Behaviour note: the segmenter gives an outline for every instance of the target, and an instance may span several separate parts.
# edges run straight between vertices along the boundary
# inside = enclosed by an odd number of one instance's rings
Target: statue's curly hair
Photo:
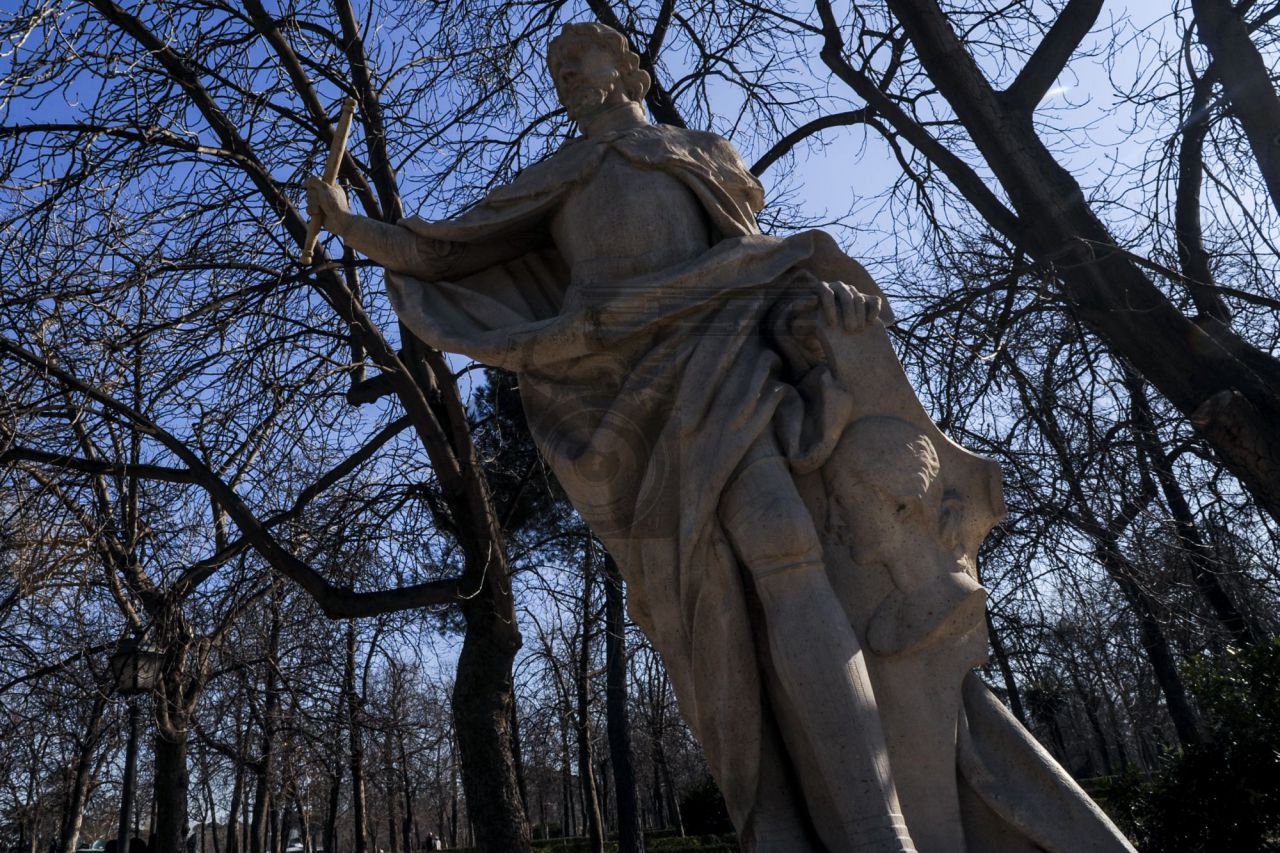
[[[650,75],[640,67],[640,57],[630,49],[624,37],[614,29],[595,22],[583,23],[572,23],[564,25],[559,35],[550,42],[547,58],[548,66],[554,78],[568,52],[591,45],[604,47],[618,57],[618,63],[624,94],[633,101],[640,102],[648,91],[651,83]]]

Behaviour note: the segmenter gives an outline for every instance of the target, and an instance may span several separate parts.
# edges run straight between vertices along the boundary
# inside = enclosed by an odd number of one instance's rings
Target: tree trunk
[[[414,812],[415,801],[413,781],[405,741],[405,736],[403,727],[398,727],[396,732],[397,736],[396,740],[400,765],[400,788],[403,799],[402,839],[404,853],[414,853],[421,845],[420,841],[416,838]]]
[[[309,812],[305,806],[300,792],[295,790],[293,802],[297,817],[303,853],[314,853],[311,822]]]
[[[93,754],[99,742],[106,701],[105,696],[99,695],[93,703],[83,737],[79,742],[74,769],[71,774],[65,810],[61,829],[59,846],[63,853],[74,853],[78,845],[90,785],[92,780]]]
[[[598,785],[599,801],[601,811],[603,832],[607,835],[607,828],[614,824],[614,815],[611,809],[612,804],[611,775],[610,763],[607,756],[601,756],[595,766],[595,776]]]
[[[1131,765],[1124,726],[1122,724],[1116,709],[1116,705],[1111,696],[1107,695],[1104,681],[1104,690],[1103,694],[1106,706],[1110,728],[1116,739],[1117,753],[1119,764],[1119,772],[1123,775],[1129,773]]]
[[[138,731],[140,711],[136,697],[130,697],[128,703],[128,737],[122,786],[123,790],[117,835],[117,853],[124,853],[128,850],[132,833],[129,824],[136,794],[136,770]]]
[[[518,704],[513,697],[511,708],[510,730],[511,734],[511,750],[520,798],[522,806],[527,816],[529,808],[527,785],[524,773],[522,747],[520,734]]]
[[[1229,0],[1192,0],[1191,4],[1200,39],[1213,57],[1213,67],[1231,104],[1233,114],[1241,124],[1259,167],[1276,211],[1280,213],[1280,98],[1271,82],[1268,62],[1250,39],[1247,25]]]
[[[584,813],[588,834],[588,852],[603,853],[604,835],[599,795],[595,774],[590,717],[590,672],[591,638],[594,631],[594,619],[592,613],[592,595],[595,570],[589,557],[584,564],[583,592],[580,603],[582,624],[575,676],[577,761]]]
[[[252,845],[250,836],[253,825],[253,819],[251,809],[251,800],[246,789],[243,801],[241,819],[241,849],[245,851],[249,851]]]
[[[341,777],[341,766],[330,771],[328,797],[327,801],[324,825],[323,845],[324,853],[336,853],[337,847],[337,833],[336,826],[340,799]]]
[[[385,801],[389,853],[401,853],[401,828],[398,818],[398,813],[400,801],[396,787],[396,781],[393,768],[387,767]],[[390,756],[390,736],[388,734],[387,755]],[[407,849],[404,853],[411,853]]]
[[[604,557],[606,612],[606,713],[610,755],[613,772],[619,842],[618,853],[642,853],[643,840],[638,817],[638,800],[628,707],[623,578],[614,560],[607,552]]]
[[[1155,495],[1152,489],[1131,497],[1109,522],[1105,523],[1096,515],[1082,487],[1083,479],[1076,470],[1076,461],[1070,451],[1069,444],[1052,412],[1052,401],[1023,374],[1015,369],[1018,391],[1023,404],[1054,451],[1069,493],[1076,507],[1076,528],[1093,542],[1095,556],[1109,576],[1117,585],[1138,621],[1141,640],[1158,683],[1166,699],[1166,707],[1181,743],[1185,746],[1198,741],[1198,725],[1167,640],[1158,619],[1158,608],[1139,582],[1137,569],[1122,553],[1119,536]]]
[[[364,755],[362,725],[360,717],[359,698],[356,688],[356,625],[354,620],[347,620],[346,655],[344,673],[344,688],[349,740],[349,767],[351,775],[354,853],[368,853],[369,838],[364,771]]]
[[[1114,773],[1113,769],[1109,744],[1103,727],[1097,713],[1097,706],[1094,693],[1081,677],[1079,670],[1071,654],[1067,654],[1065,664],[1074,690],[1081,702],[1082,709],[1094,738],[1101,761],[1103,775],[1110,776]]]
[[[675,829],[678,836],[683,837],[685,833],[677,795],[666,756],[665,748],[660,738],[654,740],[654,749],[653,758],[655,766],[655,773],[660,781],[663,799],[663,805],[667,815],[666,827]]]
[[[567,713],[560,713],[560,734],[561,822],[561,837],[570,837],[576,835],[576,810],[574,804],[571,764],[571,753]],[[562,700],[567,706],[567,695]]]
[[[450,801],[449,824],[448,828],[450,843],[450,847],[457,848],[459,840],[459,802],[457,785],[451,774],[451,796]]]
[[[278,595],[273,597],[268,608],[270,619],[262,698],[264,702],[260,757],[255,767],[256,785],[253,806],[249,853],[273,853],[270,837],[270,813],[273,806],[272,789],[274,778],[274,738],[279,709],[278,654],[282,627]]]
[[[155,845],[151,849],[153,853],[186,853],[186,843],[188,793],[187,732],[185,726],[176,730],[165,731],[169,726],[158,728],[154,743],[154,799],[156,811]]]
[[[205,760],[202,764],[202,773],[207,806],[208,810],[208,818],[205,823],[208,833],[209,847],[205,847],[205,835],[202,829],[201,853],[221,853],[221,849],[217,829],[216,815],[217,813],[211,778],[208,765],[207,754],[205,754]],[[232,815],[229,811],[229,821]]]
[[[462,606],[467,626],[457,667],[452,706],[468,814],[477,831],[476,844],[483,853],[531,853],[529,825],[521,800],[511,745],[510,723],[514,696],[511,671],[521,640],[513,625],[500,617],[487,595],[481,595]]]
[[[237,853],[241,850],[238,829],[238,819],[241,808],[246,771],[246,765],[243,759],[244,744],[240,743],[235,760],[235,774],[228,814],[225,845],[226,853]]]
[[[1198,742],[1200,738],[1197,717],[1190,703],[1173,655],[1158,619],[1154,603],[1133,577],[1134,567],[1120,553],[1115,542],[1099,542],[1098,557],[1110,576],[1117,583],[1139,622],[1140,637],[1158,683],[1166,700],[1166,707],[1180,742],[1184,747]]]
[[[1236,645],[1244,649],[1256,644],[1263,635],[1262,630],[1243,614],[1219,579],[1219,571],[1211,549],[1202,535],[1181,486],[1174,473],[1172,460],[1164,450],[1141,378],[1129,373],[1126,380],[1130,392],[1135,425],[1134,434],[1140,449],[1150,462],[1172,516],[1181,549],[1188,562],[1193,581],[1203,598]]]

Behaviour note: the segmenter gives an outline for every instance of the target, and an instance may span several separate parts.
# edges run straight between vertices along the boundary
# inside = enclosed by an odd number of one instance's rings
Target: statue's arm
[[[518,235],[499,241],[472,244],[427,239],[400,225],[388,223],[355,214],[350,211],[344,191],[313,178],[305,183],[310,209],[322,213],[325,229],[343,239],[346,244],[388,270],[428,280],[460,277],[517,257],[537,247],[535,234]]]

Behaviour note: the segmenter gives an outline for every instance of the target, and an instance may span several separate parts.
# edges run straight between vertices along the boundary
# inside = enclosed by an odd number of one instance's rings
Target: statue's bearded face
[[[603,46],[589,45],[566,56],[555,72],[554,79],[558,95],[570,118],[580,123],[592,115],[630,100],[624,91],[618,55]]]

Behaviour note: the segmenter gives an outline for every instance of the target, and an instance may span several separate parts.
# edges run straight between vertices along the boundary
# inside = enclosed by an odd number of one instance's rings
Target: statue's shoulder
[[[761,209],[764,203],[763,187],[744,162],[736,147],[727,139],[713,132],[665,125],[651,125],[627,133],[614,144],[632,161],[684,175],[688,180],[712,184],[734,197],[753,213]]]
[[[693,129],[664,125],[658,125],[662,132],[682,141],[686,146],[711,153],[727,156],[731,156],[736,160],[740,159],[737,149],[729,140],[711,131]]]
[[[680,156],[701,159],[706,158],[740,164],[741,159],[735,147],[726,139],[712,132],[661,124],[651,124],[644,127],[631,130],[619,135],[614,145],[658,156]]]
[[[602,154],[599,146],[580,136],[567,142],[550,155],[518,172],[511,182],[490,192],[483,202],[499,205],[536,196],[547,195],[582,179],[584,173],[592,169]]]

